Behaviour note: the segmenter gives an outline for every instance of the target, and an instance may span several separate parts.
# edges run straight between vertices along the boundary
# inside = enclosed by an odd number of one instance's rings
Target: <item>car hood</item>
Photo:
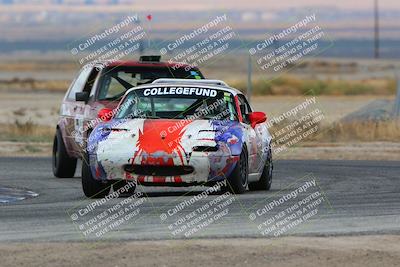
[[[234,154],[241,150],[241,145],[243,142],[243,130],[241,124],[236,121],[208,120],[188,120],[166,119],[138,119],[122,120],[114,119],[109,122],[98,125],[94,130],[90,136],[88,146],[88,151],[94,154],[102,143],[108,143],[107,149],[127,149],[133,152],[141,151],[141,153],[148,154],[161,153],[170,155],[179,151],[186,153],[196,152],[204,149],[217,148],[210,151],[227,149]]]

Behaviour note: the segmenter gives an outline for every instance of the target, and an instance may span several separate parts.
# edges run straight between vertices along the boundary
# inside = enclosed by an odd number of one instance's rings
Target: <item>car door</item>
[[[82,101],[76,101],[75,96],[77,92],[81,92],[83,91],[91,73],[92,73],[93,68],[88,67],[84,67],[80,72],[77,77],[72,83],[68,92],[65,97],[65,98],[61,107],[61,116],[65,121],[65,138],[66,144],[71,150],[75,154],[81,150],[83,142],[82,138],[83,128],[83,123],[85,108],[86,103]]]
[[[96,82],[99,75],[100,70],[97,68],[93,68],[91,71],[82,88],[82,92],[87,92],[89,96],[88,101],[76,101],[77,110],[76,110],[74,127],[75,129],[75,142],[78,146],[76,148],[76,152],[81,154],[84,153],[87,145],[87,138],[88,132],[92,129],[89,125],[93,124],[92,120],[94,120],[97,116],[97,110],[95,110],[96,106],[94,103],[96,102],[94,98],[95,96],[95,92]]]
[[[245,128],[247,138],[248,142],[249,162],[249,173],[254,173],[258,172],[259,167],[260,163],[260,159],[259,152],[262,148],[261,138],[255,129],[251,126],[249,118],[249,114],[252,110],[246,99],[244,95],[238,94],[238,100],[239,106],[242,117],[242,124]]]

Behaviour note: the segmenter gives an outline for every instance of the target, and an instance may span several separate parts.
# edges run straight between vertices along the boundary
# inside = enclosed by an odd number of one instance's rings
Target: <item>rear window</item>
[[[203,79],[204,77],[198,69],[192,69],[186,70],[183,68],[174,69],[166,67],[128,67],[123,66],[119,67],[114,67],[106,68],[103,72],[100,81],[98,94],[97,98],[100,100],[115,100],[124,95],[125,91],[130,88],[145,84],[150,83],[157,79],[162,78],[198,79]]]

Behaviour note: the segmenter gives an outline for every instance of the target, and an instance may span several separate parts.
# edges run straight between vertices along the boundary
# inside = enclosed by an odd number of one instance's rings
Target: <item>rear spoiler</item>
[[[171,84],[176,83],[195,84],[213,85],[229,87],[225,82],[220,80],[204,79],[199,80],[193,79],[177,79],[165,78],[161,78],[153,81],[152,84]]]

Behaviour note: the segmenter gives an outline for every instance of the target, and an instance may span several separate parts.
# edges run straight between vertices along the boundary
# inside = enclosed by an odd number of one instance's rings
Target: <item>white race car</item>
[[[110,184],[118,180],[131,181],[144,185],[185,186],[209,184],[226,180],[228,189],[235,193],[244,193],[248,186],[251,190],[269,190],[272,182],[272,169],[271,138],[266,125],[266,115],[261,112],[253,112],[244,95],[239,91],[226,85],[224,82],[215,80],[197,80],[159,79],[150,84],[129,89],[115,110],[102,109],[98,114],[105,121],[96,126],[91,133],[88,142],[88,147],[82,169],[82,181],[84,194],[89,197],[103,197],[110,192]]]

